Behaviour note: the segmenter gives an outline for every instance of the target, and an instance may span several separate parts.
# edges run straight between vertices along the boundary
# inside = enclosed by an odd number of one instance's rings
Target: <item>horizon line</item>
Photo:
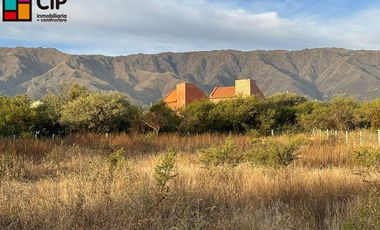
[[[133,53],[129,54],[111,55],[96,53],[90,54],[92,53],[74,53],[66,51],[63,48],[62,50],[58,48],[53,47],[29,46],[0,46],[0,49],[43,49],[47,50],[52,49],[59,52],[70,55],[79,56],[94,56],[117,57],[122,57],[138,55],[149,55],[172,54],[179,54],[196,53],[219,52],[227,52],[225,51],[246,53],[255,52],[298,52],[310,50],[325,50],[330,49],[350,51],[358,52],[362,51],[371,52],[380,52],[380,49],[351,49],[339,47],[316,47],[312,48],[292,49],[261,49],[249,50],[227,49],[229,48],[223,49],[199,50],[185,51],[166,51],[154,53]]]

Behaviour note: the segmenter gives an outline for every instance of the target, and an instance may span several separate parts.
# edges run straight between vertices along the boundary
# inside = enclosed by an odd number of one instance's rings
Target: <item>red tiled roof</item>
[[[236,96],[235,91],[235,87],[233,86],[229,87],[215,87],[215,88],[211,94],[210,97],[212,99],[227,98],[231,98]]]
[[[165,102],[168,103],[172,103],[177,102],[177,91],[175,90],[171,90],[164,99]]]

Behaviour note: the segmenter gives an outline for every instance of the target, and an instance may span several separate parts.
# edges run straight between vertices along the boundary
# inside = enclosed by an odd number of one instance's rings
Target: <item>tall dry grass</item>
[[[196,136],[187,136],[165,135],[158,138],[152,137],[131,137],[124,135],[109,136],[83,135],[53,140],[22,140],[4,139],[0,140],[0,148],[3,161],[0,168],[0,228],[21,229],[340,229],[351,225],[349,221],[358,218],[354,210],[367,201],[366,196],[377,187],[377,172],[372,170],[373,182],[365,181],[348,160],[354,148],[345,145],[338,141],[328,141],[301,135],[306,141],[300,152],[299,159],[288,167],[255,167],[245,162],[235,167],[214,167],[206,168],[199,163],[199,150],[214,145],[220,145],[227,136],[207,134]],[[178,151],[175,174],[179,175],[169,182],[170,192],[163,199],[154,177],[155,167],[158,163],[161,155],[170,150]],[[128,161],[116,166],[110,163],[109,155],[120,148],[124,149]],[[251,136],[232,136],[239,151],[245,151],[250,148]],[[290,139],[286,135],[273,139],[285,142]]]

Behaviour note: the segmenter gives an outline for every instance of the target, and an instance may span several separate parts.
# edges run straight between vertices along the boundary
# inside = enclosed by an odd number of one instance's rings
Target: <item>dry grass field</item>
[[[353,140],[347,146],[343,135],[329,138],[306,135],[284,136],[256,139],[249,136],[231,136],[235,155],[223,158],[218,166],[204,164],[201,160],[207,149],[219,157],[228,136],[207,134],[195,136],[164,135],[157,137],[151,135],[131,137],[124,135],[112,135],[108,137],[95,135],[79,135],[53,140],[15,139],[0,139],[0,229],[274,229],[375,229],[380,227],[380,183],[379,179],[377,141],[375,137],[367,141],[368,148],[361,147]],[[293,139],[303,139],[297,150],[297,157],[286,165],[258,164],[246,159],[230,165],[225,159],[237,156],[243,158],[262,145],[255,145],[254,142],[270,143],[288,143]],[[260,151],[265,153],[266,149],[262,146]]]

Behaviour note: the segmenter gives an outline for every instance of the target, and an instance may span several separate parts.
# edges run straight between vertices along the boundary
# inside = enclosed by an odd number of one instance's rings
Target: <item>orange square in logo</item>
[[[30,20],[30,5],[28,4],[18,4],[18,20]]]

